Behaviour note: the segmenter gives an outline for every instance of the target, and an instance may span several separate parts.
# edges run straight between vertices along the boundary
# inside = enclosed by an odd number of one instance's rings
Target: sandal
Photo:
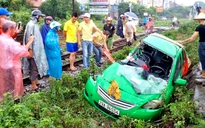
[[[200,75],[201,76],[196,76],[196,79],[194,79],[198,82],[205,82],[205,77]]]
[[[76,66],[75,68],[70,68],[71,71],[76,71],[77,70]]]
[[[35,89],[32,89],[32,92],[40,92],[41,90],[39,87]]]
[[[45,84],[43,83],[39,83],[41,84],[37,84],[35,85],[39,88],[45,88]]]

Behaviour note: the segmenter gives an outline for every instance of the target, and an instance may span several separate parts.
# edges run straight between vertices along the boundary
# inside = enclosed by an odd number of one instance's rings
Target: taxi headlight
[[[163,104],[163,100],[153,100],[151,101],[146,104],[142,106],[142,108],[151,109],[155,109],[161,107]]]

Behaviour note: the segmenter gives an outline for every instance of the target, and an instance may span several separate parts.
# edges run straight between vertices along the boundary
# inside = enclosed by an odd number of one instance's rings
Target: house
[[[33,3],[33,8],[36,9],[40,7],[41,5],[45,0],[27,0],[28,2]]]

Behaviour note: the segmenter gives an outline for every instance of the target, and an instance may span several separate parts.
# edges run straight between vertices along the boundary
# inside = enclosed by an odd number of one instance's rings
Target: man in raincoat
[[[62,64],[61,53],[61,49],[59,43],[59,38],[57,32],[60,28],[61,24],[58,22],[55,21],[50,24],[50,28],[51,28],[47,34],[45,40],[45,49],[47,57],[47,61],[48,61],[49,68],[47,72],[47,75],[51,76],[57,79],[60,79],[62,75]]]
[[[42,19],[45,15],[40,12],[42,11],[38,10],[34,10],[33,12],[32,10],[32,16],[26,27],[24,34],[23,42],[24,46],[28,41],[27,40],[30,35],[36,36],[35,37],[35,39],[29,50],[30,54],[29,58],[23,58],[23,70],[24,74],[29,74],[30,72],[30,78],[32,85],[32,90],[37,90],[38,88],[38,73],[41,77],[45,76],[48,69],[48,65],[46,56],[44,48],[43,40],[38,26],[37,22],[41,21]]]
[[[2,33],[0,36],[0,52],[1,50],[0,59],[0,102],[4,101],[3,100],[3,94],[7,92],[9,92],[13,95],[15,100],[24,94],[24,90],[22,77],[21,66],[21,57],[25,57],[29,55],[29,54],[28,50],[34,39],[34,36],[29,36],[27,40],[28,40],[27,45],[24,46],[17,42],[12,38],[15,34],[16,23],[11,21],[5,20],[4,20],[2,24]]]

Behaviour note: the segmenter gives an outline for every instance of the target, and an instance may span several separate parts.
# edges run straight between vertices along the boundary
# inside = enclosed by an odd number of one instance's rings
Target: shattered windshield
[[[167,83],[164,79],[160,78],[148,73],[146,75],[144,68],[140,67],[135,67],[127,65],[120,65],[117,72],[117,75],[123,75],[132,85],[136,92],[136,93],[141,94],[158,94],[162,93],[165,88],[166,88],[167,84]]]
[[[135,90],[138,94],[157,94],[162,92],[166,87],[169,77],[171,70],[173,59],[169,56],[154,48],[144,43],[141,43],[132,53],[128,55],[126,59],[122,60],[121,59],[121,64],[117,72],[118,75],[122,75],[126,77],[127,80],[131,83]]]

